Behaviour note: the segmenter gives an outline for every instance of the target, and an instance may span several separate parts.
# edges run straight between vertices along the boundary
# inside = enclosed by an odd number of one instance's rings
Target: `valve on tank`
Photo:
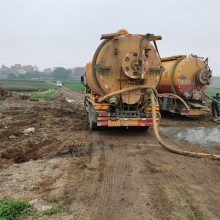
[[[199,70],[196,75],[196,81],[202,85],[209,85],[210,83],[210,79],[212,76],[212,72],[208,69],[204,68],[204,69]]]
[[[111,112],[115,112],[116,111],[116,107],[118,103],[119,100],[118,99],[116,96],[112,96],[109,98],[110,110]]]

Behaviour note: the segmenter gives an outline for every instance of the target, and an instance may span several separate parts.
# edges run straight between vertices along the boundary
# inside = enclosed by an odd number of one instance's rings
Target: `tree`
[[[9,73],[7,77],[7,78],[11,80],[16,79],[17,79],[17,76],[13,73]]]
[[[72,70],[68,70],[62,67],[58,67],[53,71],[53,75],[52,73],[54,79],[57,80],[65,80],[69,79],[71,71]]]

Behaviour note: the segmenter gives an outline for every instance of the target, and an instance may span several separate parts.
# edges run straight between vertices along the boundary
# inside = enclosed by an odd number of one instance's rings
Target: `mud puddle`
[[[213,147],[220,146],[220,126],[218,125],[219,126],[203,127],[160,127],[160,131],[163,136],[173,139],[175,142],[182,141],[187,142],[194,145],[198,145],[204,147]]]

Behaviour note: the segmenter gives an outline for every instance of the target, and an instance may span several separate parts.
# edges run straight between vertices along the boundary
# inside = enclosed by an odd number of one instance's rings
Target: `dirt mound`
[[[30,96],[28,95],[26,95],[22,94],[24,95],[19,95],[19,98],[23,100],[32,100]]]
[[[0,88],[0,98],[3,99],[4,99],[10,95],[9,92],[1,87]]]
[[[27,146],[23,147],[24,148],[16,147],[10,148],[3,151],[0,156],[4,161],[4,163],[10,164],[17,163],[22,163],[26,162],[30,160],[35,160],[45,158],[53,158],[59,156],[63,156],[78,157],[86,155],[90,155],[92,151],[92,144],[80,144],[76,145],[64,146],[63,148],[59,148],[51,153],[51,150],[47,148],[42,151],[42,142],[39,146],[34,149],[31,148]]]
[[[49,105],[43,102],[38,102],[36,104],[24,107],[9,107],[2,110],[0,116],[1,123],[0,126],[0,136],[1,140],[0,147],[1,166],[7,165],[6,166],[16,163],[22,163],[31,160],[35,160],[43,158],[50,158],[60,154],[68,154],[74,156],[87,152],[89,148],[89,142],[82,143],[80,140],[80,136],[77,140],[72,138],[75,131],[87,131],[87,116],[83,108],[83,106],[77,103],[69,103],[64,100],[59,98],[59,99],[52,101]],[[26,133],[29,129],[34,131]]]

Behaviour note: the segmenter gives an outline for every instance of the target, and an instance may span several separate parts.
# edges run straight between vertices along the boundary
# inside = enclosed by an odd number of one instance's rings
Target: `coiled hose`
[[[153,125],[153,127],[155,136],[160,145],[170,152],[177,154],[179,154],[192,157],[201,158],[205,158],[209,159],[218,160],[220,161],[220,155],[214,154],[203,153],[187,151],[183,150],[181,150],[173,146],[170,146],[163,142],[163,141],[160,136],[157,125],[156,116],[156,110],[155,106],[156,106],[154,98],[155,97],[152,91],[150,98],[151,98],[152,109]]]

